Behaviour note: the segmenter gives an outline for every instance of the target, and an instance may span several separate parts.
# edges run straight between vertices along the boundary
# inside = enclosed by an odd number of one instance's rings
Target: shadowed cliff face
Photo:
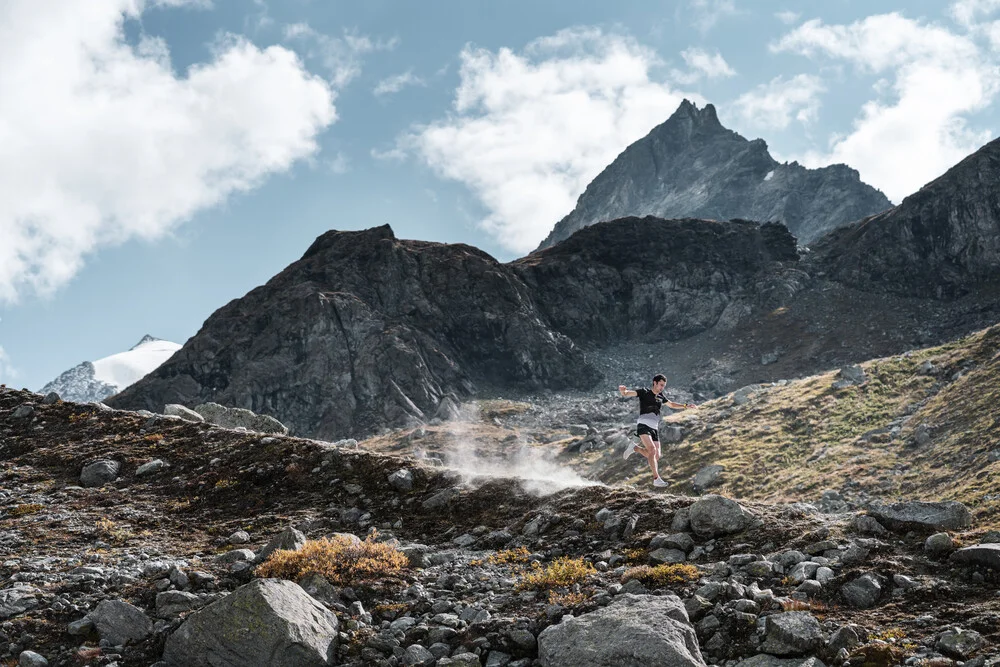
[[[818,263],[833,278],[850,285],[916,296],[945,297],[965,294],[985,285],[995,285],[1000,278],[1000,140],[994,140],[892,209],[833,232],[816,246]]]
[[[304,256],[267,283],[217,311],[175,357],[149,377],[110,401],[115,405],[162,410],[165,403],[191,404],[211,400],[276,416],[301,433],[330,438],[370,432],[386,424],[399,425],[432,418],[446,395],[467,396],[478,386],[514,386],[525,390],[548,386],[585,386],[594,382],[596,375],[572,341],[548,328],[523,284],[505,267],[474,247],[397,240],[387,226],[360,232],[331,232],[320,236]]]
[[[704,218],[722,220],[737,218],[783,222],[803,245],[811,242],[831,229],[889,208],[891,204],[881,192],[860,181],[858,172],[842,164],[812,170],[795,163],[780,164],[771,157],[763,140],[748,140],[721,125],[712,104],[699,110],[686,99],[669,119],[629,147],[588,186],[572,212],[557,224],[539,248],[547,248],[571,236],[575,232],[594,223],[630,216],[655,216],[661,218]]]
[[[603,344],[622,339],[659,340],[665,337],[684,337],[712,328],[728,315],[752,308],[762,293],[764,284],[783,270],[782,262],[797,262],[796,241],[782,225],[735,221],[722,223],[704,220],[665,220],[649,217],[624,219],[586,227],[566,241],[510,264],[530,288],[539,306],[555,328],[580,342]]]

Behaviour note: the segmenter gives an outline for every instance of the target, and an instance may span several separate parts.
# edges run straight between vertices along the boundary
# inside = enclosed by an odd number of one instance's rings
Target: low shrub
[[[700,575],[699,570],[695,566],[687,564],[662,564],[654,566],[643,565],[627,569],[622,576],[622,584],[632,580],[637,580],[645,585],[655,587],[663,587],[697,580]]]
[[[537,563],[533,563],[531,570],[522,576],[517,585],[518,590],[547,590],[570,587],[575,584],[584,582],[589,576],[596,574],[595,567],[581,558],[561,557],[544,567]]]
[[[307,541],[300,551],[277,550],[263,563],[256,568],[256,576],[264,578],[272,577],[296,581],[311,573],[319,574],[335,585],[346,586],[388,578],[398,577],[408,564],[408,558],[393,545],[375,541],[376,534],[371,534],[364,541],[356,542],[347,537],[340,536]]]

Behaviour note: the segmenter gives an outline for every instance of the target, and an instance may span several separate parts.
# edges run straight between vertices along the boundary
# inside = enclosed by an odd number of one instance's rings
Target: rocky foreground
[[[1000,665],[1000,534],[977,528],[968,509],[959,503],[878,503],[864,513],[824,514],[807,505],[760,504],[712,495],[697,498],[599,486],[577,486],[541,496],[526,492],[517,479],[464,477],[446,468],[359,450],[354,440],[331,443],[235,429],[168,416],[68,403],[24,391],[0,389],[0,661],[7,665],[491,665],[730,665]],[[283,579],[305,553],[369,554],[369,558],[313,560],[315,571]]]

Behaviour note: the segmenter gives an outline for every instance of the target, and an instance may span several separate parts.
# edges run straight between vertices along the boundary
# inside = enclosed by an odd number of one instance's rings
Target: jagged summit
[[[574,210],[557,224],[539,248],[546,248],[569,237],[574,232],[593,223],[626,217],[651,215],[661,218],[701,218],[723,220],[736,218],[783,222],[802,244],[811,242],[833,228],[888,209],[892,205],[882,193],[861,181],[857,171],[841,164],[810,170],[794,162],[782,164],[772,158],[763,139],[748,140],[720,123],[715,107],[708,103],[701,109],[686,99],[670,117],[624,151],[594,179],[580,197]]]
[[[145,334],[140,340],[137,344],[130,348],[130,351],[133,351],[145,345],[162,341],[162,339],[156,338],[149,334]]]

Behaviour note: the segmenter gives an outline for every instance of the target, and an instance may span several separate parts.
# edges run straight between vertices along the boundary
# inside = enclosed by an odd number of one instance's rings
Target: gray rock
[[[968,546],[952,553],[949,560],[959,563],[978,565],[984,566],[995,570],[1000,571],[1000,543],[987,543]]]
[[[19,656],[17,667],[48,667],[49,663],[47,659],[41,655],[32,651],[22,651]]]
[[[155,601],[156,615],[161,618],[171,618],[180,614],[202,607],[205,603],[201,597],[192,593],[181,591],[164,591],[157,594]]]
[[[883,525],[878,522],[874,517],[866,515],[856,515],[851,522],[851,527],[857,532],[864,535],[870,535],[881,536],[888,532]]]
[[[961,660],[966,660],[974,653],[985,646],[985,640],[980,633],[972,630],[954,629],[942,633],[935,645],[936,649],[949,656]]]
[[[611,605],[583,615],[566,619],[562,623],[546,628],[538,638],[538,654],[543,667],[704,667],[697,639],[681,600],[674,595],[656,596],[638,596],[626,594],[616,598]]]
[[[412,490],[413,486],[413,474],[409,469],[403,468],[389,475],[388,478],[389,483],[397,490],[403,492],[408,492]]]
[[[433,495],[429,498],[423,501],[422,505],[425,509],[432,510],[436,510],[443,509],[449,506],[453,501],[459,497],[460,493],[457,488],[447,488]]]
[[[240,562],[254,562],[255,558],[254,552],[250,549],[234,549],[224,552],[216,556],[213,560],[216,565],[229,565]]]
[[[336,664],[336,646],[338,639],[338,618],[294,583],[275,579],[259,579],[239,588],[229,595],[190,615],[168,639],[164,648],[163,660],[172,667],[238,667],[251,664],[263,667],[284,667],[288,666],[317,667]]]
[[[951,552],[954,547],[952,539],[948,533],[943,532],[936,533],[928,537],[925,541],[924,548],[926,552],[933,556],[942,556]]]
[[[87,615],[82,618],[67,624],[67,633],[74,636],[86,636],[94,629],[94,625],[92,621]]]
[[[21,405],[16,408],[12,416],[15,419],[26,419],[32,417],[34,414],[34,406],[26,404],[25,405]]]
[[[861,643],[860,637],[855,629],[849,625],[838,628],[831,637],[828,646],[829,651],[835,654],[842,649],[850,650]]]
[[[850,606],[861,609],[871,608],[877,603],[882,593],[882,586],[875,575],[867,573],[847,583],[841,587],[841,595]]]
[[[824,641],[823,631],[818,621],[809,612],[793,611],[774,614],[766,617],[765,640],[759,649],[763,652],[778,656],[799,655],[813,651],[821,647]]]
[[[863,369],[858,364],[841,368],[836,377],[834,387],[841,388],[848,386],[865,384],[867,377]]]
[[[779,658],[765,654],[759,654],[737,663],[734,667],[825,667],[824,663],[817,658],[813,657],[785,658]]]
[[[971,513],[965,505],[956,501],[934,502],[909,501],[889,504],[875,501],[869,508],[869,513],[883,525],[895,530],[958,530],[971,526],[972,520]]]
[[[209,402],[195,406],[194,411],[206,421],[224,428],[245,428],[250,431],[264,433],[286,435],[290,431],[287,427],[275,418],[265,415],[256,414],[250,410],[242,408],[227,407],[213,402]]]
[[[461,653],[453,656],[439,659],[435,667],[483,667],[479,657],[474,653]]]
[[[694,548],[695,544],[694,540],[689,533],[676,533],[667,535],[656,535],[650,540],[649,547],[652,550],[662,548],[675,549],[687,552]]]
[[[155,459],[139,466],[136,470],[136,475],[141,477],[142,476],[151,475],[161,471],[168,466],[163,460]]]
[[[273,552],[280,549],[285,550],[298,551],[304,546],[307,540],[306,536],[300,531],[292,527],[288,527],[269,541],[267,545],[257,553],[256,557],[253,559],[255,563],[260,563],[267,559]]]
[[[39,604],[36,595],[40,593],[38,589],[24,584],[17,584],[11,588],[0,590],[0,620],[4,620],[18,615],[32,609],[36,608]]]
[[[662,564],[681,563],[686,560],[686,555],[684,551],[678,549],[660,548],[649,553],[649,560],[651,564]]]
[[[59,394],[54,391],[49,391],[44,397],[42,401],[42,405],[51,405],[57,403],[61,400]]]
[[[698,500],[689,507],[690,520],[691,528],[695,534],[705,538],[710,538],[742,531],[749,527],[754,517],[734,500],[717,495],[708,495]]]
[[[713,464],[702,468],[696,473],[692,479],[692,487],[696,492],[700,492],[721,482],[721,476],[725,469],[723,465]]]
[[[804,561],[795,565],[787,575],[793,584],[800,584],[807,580],[812,579],[820,567],[817,563],[810,561]]]
[[[678,532],[688,531],[690,528],[690,510],[688,506],[677,510],[674,514],[671,524],[671,530]]]
[[[205,421],[204,417],[195,411],[190,409],[183,405],[177,404],[168,404],[164,406],[163,414],[170,416],[174,416],[192,422],[203,422]]]
[[[437,659],[427,648],[419,644],[412,644],[406,648],[402,657],[402,664],[406,667],[433,667]]]
[[[81,485],[85,487],[99,487],[116,479],[120,469],[120,465],[117,461],[111,460],[99,460],[86,465],[83,469],[80,476]]]
[[[121,600],[103,600],[96,608],[87,615],[102,639],[113,645],[124,645],[130,643],[142,641],[152,633],[153,627],[152,622],[141,609]]]
[[[249,535],[246,531],[242,530],[238,530],[229,536],[227,542],[232,545],[245,544],[249,543],[250,539]]]

